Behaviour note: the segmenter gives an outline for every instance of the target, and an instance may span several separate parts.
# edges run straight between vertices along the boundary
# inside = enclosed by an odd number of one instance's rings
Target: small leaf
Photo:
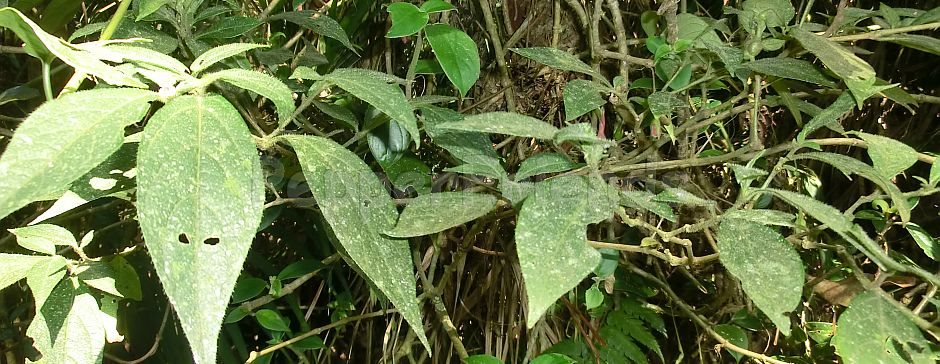
[[[649,211],[671,222],[676,222],[677,218],[674,211],[668,204],[655,201],[656,195],[649,192],[640,190],[641,191],[621,191],[621,204],[627,207],[643,211]]]
[[[475,41],[464,32],[447,24],[433,24],[425,28],[425,33],[441,67],[448,78],[460,92],[460,96],[464,97],[476,82],[480,74],[480,58]]]
[[[503,364],[503,362],[497,358],[493,356],[484,354],[479,354],[477,355],[473,355],[466,358],[466,364]]]
[[[456,9],[452,4],[442,0],[427,0],[422,5],[420,9],[428,13],[442,12]]]
[[[428,13],[414,5],[406,2],[398,2],[387,5],[387,11],[389,12],[392,25],[385,37],[390,38],[397,38],[412,35],[422,30],[427,24],[429,20]]]
[[[571,80],[565,85],[564,93],[565,121],[570,121],[590,112],[596,110],[607,103],[601,96],[602,88],[594,82],[583,80]]]
[[[276,277],[280,280],[285,280],[298,278],[323,268],[325,266],[320,261],[313,259],[308,259],[295,262],[290,264],[280,271]]]
[[[209,28],[197,35],[197,39],[225,39],[238,37],[257,27],[262,24],[259,20],[250,17],[235,16],[223,18],[219,21],[212,24]]]
[[[355,48],[351,42],[342,26],[334,19],[315,11],[299,11],[297,12],[284,12],[270,17],[267,21],[272,21],[285,20],[299,25],[321,35],[331,38],[339,42],[347,48],[355,52]]]
[[[76,92],[43,104],[31,114],[16,130],[0,160],[0,217],[4,217],[33,201],[58,197],[74,181],[103,161],[123,144],[125,126],[140,121],[150,108],[150,101],[157,99],[158,94],[150,91],[124,88],[111,88]]]
[[[140,21],[158,10],[169,2],[169,0],[142,0],[137,2],[137,14],[136,21]]]
[[[841,358],[846,364],[881,363],[934,363],[929,350],[930,344],[923,336],[916,325],[896,307],[874,292],[867,292],[857,296],[852,300],[848,309],[839,316],[836,333],[832,342]]]
[[[564,172],[581,166],[581,164],[572,162],[563,154],[551,152],[537,154],[523,160],[519,167],[518,171],[513,180],[520,181],[535,175],[550,173]]]
[[[249,131],[239,113],[229,102],[218,94],[192,96],[186,95],[175,98],[154,114],[143,132],[138,159],[138,220],[156,271],[192,348],[196,364],[215,363],[218,334],[228,302],[262,216],[265,190],[259,158]]]
[[[749,341],[746,332],[738,326],[730,324],[721,324],[713,327],[713,330],[732,344],[744,349],[748,349]],[[726,349],[729,354],[734,357],[736,362],[739,362],[743,355],[737,352],[727,349]]]
[[[413,188],[419,195],[430,194],[432,187],[432,173],[430,168],[423,161],[408,153],[393,161],[379,161],[380,165],[385,172],[386,176],[395,188],[401,191],[406,191],[409,187]]]
[[[596,285],[592,285],[585,293],[585,305],[588,310],[591,310],[598,307],[602,305],[604,301],[604,295]]]
[[[739,280],[744,291],[757,307],[761,309],[784,335],[790,336],[790,321],[789,314],[797,308],[802,299],[802,286],[805,281],[803,264],[796,250],[776,231],[760,224],[744,220],[723,219],[717,233],[717,242],[722,265]]]
[[[864,133],[859,132],[858,136],[865,140],[868,146],[867,150],[869,156],[872,160],[874,168],[884,177],[889,180],[893,178],[898,174],[910,168],[918,159],[918,155],[916,151],[908,145],[894,139],[882,136]]]
[[[505,177],[505,171],[501,168],[494,168],[494,166],[489,164],[467,163],[453,167],[449,167],[444,169],[445,172],[473,175],[478,175],[497,179]]]
[[[776,210],[766,209],[748,209],[744,210],[737,209],[731,210],[722,215],[722,218],[741,220],[744,220],[765,225],[772,225],[788,227],[794,227],[796,217],[792,214]]]
[[[556,69],[581,73],[597,77],[601,80],[605,78],[575,56],[558,49],[549,47],[534,47],[530,48],[511,48],[510,50],[522,56]]]
[[[652,200],[658,202],[673,203],[691,206],[711,207],[715,205],[714,201],[704,199],[680,188],[667,188],[655,196]]]
[[[837,75],[844,80],[852,92],[858,106],[862,108],[864,89],[873,86],[876,78],[874,69],[866,62],[836,43],[826,38],[821,37],[796,26],[790,30],[790,35],[799,41],[805,48],[816,56],[830,69]]]
[[[930,169],[929,173],[929,177],[928,183],[933,186],[940,182],[940,159],[935,159]]]
[[[574,142],[578,144],[584,143],[582,147],[586,144],[608,144],[608,141],[599,137],[590,123],[575,123],[564,127],[556,133],[553,139],[556,145],[560,145],[566,142]]]
[[[193,74],[197,74],[217,63],[227,58],[241,54],[253,49],[269,47],[268,45],[247,43],[231,43],[215,47],[210,49],[198,57],[191,63],[190,68]]]
[[[266,329],[273,331],[286,332],[290,332],[289,324],[286,319],[277,312],[269,309],[262,309],[256,312],[255,316],[260,325]]]
[[[311,336],[294,343],[289,347],[299,350],[312,350],[321,349],[325,347],[323,340],[318,336]]]
[[[519,260],[528,298],[527,327],[532,328],[555,301],[578,284],[597,266],[601,259],[600,253],[586,243],[586,225],[612,217],[618,200],[617,191],[600,181],[581,176],[564,176],[538,183],[520,209],[515,236]]]
[[[389,300],[401,313],[423,344],[430,350],[422,323],[420,307],[415,296],[416,284],[408,240],[388,238],[380,233],[394,227],[397,214],[394,203],[385,188],[365,163],[354,154],[330,139],[311,136],[285,136],[297,155],[307,181],[325,219],[330,225],[337,240],[352,262]]]
[[[439,129],[512,135],[522,137],[529,137],[539,139],[552,139],[558,130],[550,124],[535,118],[515,113],[507,112],[489,112],[485,113],[469,116],[460,121],[450,122],[445,123],[435,126]]]
[[[811,63],[807,61],[790,58],[765,58],[743,64],[743,66],[755,72],[776,77],[797,80],[832,88],[837,85]]]
[[[339,87],[374,107],[402,125],[408,131],[416,145],[420,145],[420,136],[414,111],[401,89],[397,86],[389,83],[389,76],[379,72],[364,69],[342,68],[322,77],[323,79],[334,83]]]
[[[940,242],[919,225],[912,223],[908,223],[905,227],[913,239],[927,256],[936,261],[940,258]]]
[[[234,287],[231,297],[231,303],[240,303],[254,298],[261,294],[267,287],[267,282],[262,279],[254,277],[245,277],[238,280]]]
[[[654,118],[667,117],[672,115],[677,110],[681,108],[688,108],[688,104],[673,93],[658,91],[648,95],[647,101],[650,111],[653,115]]]
[[[79,279],[88,286],[117,297],[139,300],[141,299],[141,290],[139,278],[131,265],[121,256],[117,256],[106,262],[90,262],[88,267],[78,274]]]
[[[743,2],[742,7],[742,12],[739,14],[740,20],[746,30],[751,31],[756,28],[753,26],[759,21],[769,27],[781,27],[786,26],[795,15],[795,9],[789,0],[748,0]]]
[[[65,229],[59,226],[48,224],[42,224],[8,230],[16,236],[18,245],[33,251],[50,255],[56,255],[56,245],[73,246],[77,246],[77,242],[73,234]]]
[[[840,132],[844,131],[839,121],[855,108],[855,104],[850,93],[843,92],[832,104],[828,106],[815,116],[806,124],[797,137],[797,141],[803,141],[813,132],[823,127],[827,127]]]
[[[216,80],[220,80],[231,84],[235,86],[255,93],[271,100],[276,107],[279,118],[279,126],[284,126],[292,119],[295,108],[292,91],[280,80],[272,76],[260,72],[241,69],[228,69],[206,75],[204,79],[207,82],[212,82]]]
[[[750,182],[758,179],[761,177],[765,176],[769,173],[764,170],[752,167],[744,166],[736,164],[730,164],[730,167],[734,173],[735,178],[738,183],[743,186],[750,185]]]
[[[394,237],[413,237],[433,234],[474,220],[485,215],[496,206],[497,199],[491,195],[485,194],[462,192],[444,192],[421,195],[411,201],[402,212],[398,221],[394,228],[384,234]]]

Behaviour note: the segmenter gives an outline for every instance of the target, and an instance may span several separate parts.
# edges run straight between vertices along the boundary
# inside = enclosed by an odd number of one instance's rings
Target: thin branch
[[[507,55],[503,47],[497,27],[492,14],[488,0],[478,0],[478,2],[483,14],[486,26],[486,30],[493,44],[493,50],[501,76],[501,80],[508,111],[515,112],[516,110],[515,96],[513,90],[513,83],[509,76],[508,67],[505,59]]]
[[[849,35],[832,37],[828,38],[833,41],[847,41],[870,40],[877,40],[882,37],[892,35],[926,30],[930,30],[940,28],[940,22],[932,22],[932,23],[903,27],[879,30],[870,32]]]
[[[132,360],[124,360],[108,353],[103,354],[110,360],[122,364],[137,364],[142,362],[156,354],[164,332],[171,310],[171,306],[167,305],[162,319],[151,348],[139,358]]]
[[[266,295],[240,305],[239,308],[243,309],[247,312],[250,312],[277,299],[290,294],[314,277],[323,269],[327,266],[331,265],[339,261],[341,257],[339,253],[335,253],[320,261],[325,267],[321,268],[297,278],[290,283],[284,286],[282,290],[276,295]]]

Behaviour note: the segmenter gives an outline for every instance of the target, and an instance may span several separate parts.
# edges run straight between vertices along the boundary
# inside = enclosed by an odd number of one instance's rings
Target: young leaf
[[[107,332],[99,318],[100,310],[97,301],[84,286],[76,288],[71,280],[64,280],[55,287],[45,304],[36,310],[37,314],[27,329],[26,335],[33,339],[33,345],[42,354],[41,363],[101,363]]]
[[[618,199],[616,191],[599,181],[580,176],[566,176],[553,179],[537,184],[521,208],[515,235],[518,255],[528,300],[527,327],[532,328],[555,301],[579,283],[597,266],[601,259],[600,253],[586,243],[586,225],[598,222],[609,217],[613,214]]]
[[[48,224],[42,224],[8,230],[17,237],[17,243],[24,248],[49,255],[56,255],[56,245],[74,246],[78,245],[74,236],[71,232],[59,226]]]
[[[866,62],[833,41],[816,35],[796,26],[790,30],[790,35],[796,39],[809,51],[818,57],[825,65],[846,82],[854,97],[860,109],[865,98],[864,94],[869,93],[864,89],[873,87],[876,77],[874,69]]]
[[[602,88],[594,82],[583,80],[571,80],[565,85],[564,92],[565,121],[570,121],[599,108],[607,103],[601,96]]]
[[[868,145],[867,152],[872,161],[875,169],[880,175],[889,180],[893,178],[898,174],[910,168],[918,159],[918,155],[916,151],[908,145],[896,140],[887,137],[860,132],[858,134]]]
[[[230,43],[210,49],[198,57],[191,63],[190,68],[193,74],[197,74],[204,70],[221,61],[230,57],[241,54],[253,49],[269,47],[268,45],[247,43]]]
[[[402,125],[408,131],[416,145],[420,145],[420,136],[414,111],[401,89],[397,86],[389,83],[389,76],[379,72],[364,69],[342,68],[322,77],[323,79],[333,83],[354,96],[374,107]]]
[[[67,189],[69,184],[103,161],[123,144],[124,127],[139,120],[145,116],[150,106],[149,102],[158,98],[158,94],[150,91],[124,88],[112,88],[77,92],[43,104],[37,109],[18,127],[0,159],[0,175],[4,176],[0,181],[0,217],[4,217],[35,200],[54,198]]]
[[[440,65],[448,78],[460,92],[461,97],[465,96],[480,76],[480,58],[475,41],[464,32],[447,24],[433,24],[425,28],[425,33]]]
[[[402,212],[396,225],[389,231],[385,232],[387,236],[405,238],[433,234],[474,220],[486,214],[496,206],[497,199],[491,195],[485,194],[462,192],[443,192],[420,195],[409,203]]]
[[[881,363],[934,363],[929,350],[930,344],[923,336],[917,326],[897,308],[875,292],[866,292],[855,297],[851,302],[849,308],[838,318],[836,333],[832,342],[841,358],[846,364]]]
[[[227,69],[207,75],[203,79],[207,82],[212,82],[216,80],[220,80],[265,97],[272,101],[276,107],[279,118],[279,125],[284,127],[292,118],[295,107],[291,90],[280,80],[267,74],[255,71],[240,69]]]
[[[548,173],[564,172],[581,166],[581,164],[570,161],[567,157],[559,153],[548,152],[537,154],[523,160],[519,167],[519,169],[515,175],[513,180],[520,181],[533,176]]]
[[[791,58],[765,58],[743,64],[743,66],[755,72],[776,77],[797,80],[815,84],[826,87],[834,87],[837,85],[810,62]]]
[[[415,297],[416,285],[408,240],[390,238],[380,234],[394,226],[397,215],[394,203],[383,185],[365,163],[355,155],[330,139],[311,136],[285,136],[297,155],[307,181],[325,219],[330,225],[337,240],[352,262],[399,310],[426,348],[430,349],[422,323],[420,307]]]
[[[786,336],[790,335],[790,322],[789,313],[795,310],[801,301],[804,278],[804,267],[797,251],[775,230],[757,223],[745,220],[723,219],[718,231],[717,238],[719,257],[723,266],[740,281],[744,291],[754,303],[778,328]]]
[[[262,24],[259,20],[249,17],[234,16],[224,18],[217,22],[212,24],[208,29],[197,35],[197,39],[225,39],[238,37],[257,27]]]
[[[556,69],[581,73],[597,77],[601,80],[605,78],[575,56],[558,49],[549,47],[534,47],[530,48],[511,48],[510,50],[522,56]]]
[[[339,42],[347,48],[355,52],[355,48],[349,39],[345,31],[337,21],[316,11],[300,11],[298,12],[288,12],[277,14],[267,19],[270,21],[285,20],[299,25],[323,36],[331,38]]]
[[[559,130],[553,126],[541,120],[532,117],[510,112],[489,112],[485,113],[469,116],[460,121],[450,122],[444,123],[436,126],[438,129],[501,134],[523,137],[529,137],[539,139],[552,139]]]
[[[258,154],[251,136],[238,111],[220,95],[176,97],[153,115],[143,133],[138,159],[138,220],[155,267],[168,297],[179,317],[181,325],[191,345],[197,364],[215,363],[217,338],[228,301],[262,216],[264,197],[264,186]]]
[[[429,20],[429,14],[425,11],[410,3],[404,2],[397,2],[388,5],[387,10],[389,13],[392,25],[386,35],[387,38],[397,38],[412,35],[420,31],[426,26]]]

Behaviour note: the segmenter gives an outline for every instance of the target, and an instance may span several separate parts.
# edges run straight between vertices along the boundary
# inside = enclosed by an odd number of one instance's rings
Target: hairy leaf
[[[77,92],[45,103],[33,112],[17,129],[0,159],[0,175],[4,176],[0,181],[0,217],[4,217],[33,201],[57,197],[68,188],[69,184],[99,164],[122,145],[124,137],[124,127],[143,118],[150,106],[149,102],[156,99],[158,95],[152,91],[122,88],[112,88]]]
[[[839,211],[831,206],[805,195],[785,190],[771,189],[765,189],[761,191],[768,192],[780,198],[789,204],[800,209],[817,220],[825,224],[831,229],[839,233],[847,233],[853,230],[853,223]]]
[[[599,108],[607,103],[601,96],[602,88],[594,82],[583,80],[571,80],[565,85],[564,92],[565,121],[570,121]]]
[[[721,263],[740,281],[743,289],[747,295],[763,313],[767,315],[784,335],[790,336],[790,321],[789,314],[796,309],[802,299],[802,288],[804,281],[804,267],[796,250],[778,232],[761,224],[745,220],[723,219],[718,231],[717,240]]]
[[[458,122],[464,119],[463,115],[453,110],[428,105],[422,106],[421,110],[426,131],[434,143],[450,152],[457,160],[467,163],[486,166],[486,170],[494,171],[498,177],[505,174],[501,164],[500,159],[487,135],[482,133],[453,130],[439,129],[440,125],[450,122]]]
[[[553,126],[541,120],[532,117],[510,112],[490,112],[486,113],[469,116],[460,121],[448,122],[436,126],[438,129],[501,134],[523,137],[529,137],[539,139],[552,139],[559,130]]]
[[[843,129],[840,123],[841,119],[855,108],[855,104],[850,93],[844,92],[830,105],[825,108],[817,115],[812,118],[804,127],[797,136],[797,140],[801,141],[806,139],[811,133],[823,127],[827,127],[842,133]]]
[[[916,163],[918,159],[918,154],[913,148],[897,140],[882,136],[865,133],[857,133],[868,145],[867,151],[869,156],[872,160],[874,168],[885,178],[889,180],[906,170]]]
[[[363,101],[371,105],[402,125],[408,131],[416,145],[420,145],[420,136],[413,107],[409,103],[403,92],[398,86],[388,83],[389,76],[379,72],[364,69],[342,68],[323,76],[323,79],[329,81]]]
[[[789,0],[745,0],[742,5],[742,12],[739,14],[740,20],[746,30],[750,32],[755,29],[755,25],[759,20],[768,27],[784,27],[795,15],[795,9]]]
[[[731,210],[722,215],[722,218],[742,220],[748,221],[765,225],[772,225],[788,227],[794,227],[796,217],[792,214],[776,210],[768,209],[748,209],[744,210],[737,209]]]
[[[866,89],[873,86],[876,78],[874,69],[866,62],[833,41],[816,35],[799,27],[790,29],[790,35],[796,39],[809,51],[815,55],[831,70],[846,82],[860,108],[864,99],[868,97]]]
[[[74,246],[78,245],[73,234],[66,229],[56,225],[46,224],[41,224],[15,229],[8,230],[16,236],[18,244],[24,248],[37,252],[52,255],[56,254],[56,245]]]
[[[551,152],[537,154],[523,160],[519,167],[519,169],[513,179],[519,181],[540,174],[562,172],[576,168],[582,165],[571,161],[563,154]]]
[[[341,246],[353,263],[399,310],[426,348],[430,349],[423,327],[419,304],[415,297],[416,285],[411,254],[407,240],[390,238],[380,234],[395,226],[397,214],[394,203],[382,184],[365,163],[351,152],[329,139],[311,136],[286,136],[285,140],[289,142],[296,152],[305,176],[321,211]]]
[[[319,34],[333,39],[339,42],[347,48],[355,52],[355,48],[351,42],[342,26],[335,20],[327,16],[314,11],[299,11],[297,12],[288,12],[277,14],[267,19],[270,21],[285,20],[294,23],[311,30]]]
[[[834,87],[837,85],[810,62],[791,58],[766,58],[746,63],[743,66],[755,72],[771,76],[802,81],[819,85],[826,87]]]
[[[402,212],[396,225],[391,230],[386,232],[388,236],[401,238],[427,235],[439,232],[474,220],[485,215],[496,206],[497,199],[491,195],[485,194],[462,192],[443,192],[420,195],[409,203]]]
[[[556,69],[581,73],[597,77],[601,79],[605,78],[575,56],[561,50],[549,47],[534,47],[530,48],[511,48],[510,50],[522,56]]]
[[[207,82],[212,82],[216,80],[220,80],[265,97],[272,101],[277,109],[278,117],[280,126],[284,126],[292,119],[295,107],[291,90],[280,80],[267,74],[255,71],[240,69],[227,69],[204,76]]]
[[[464,32],[447,24],[433,24],[425,28],[425,33],[441,67],[448,78],[459,91],[461,97],[465,96],[480,76],[480,58],[475,41]]]
[[[0,253],[0,265],[3,269],[0,273],[0,290],[5,288],[18,281],[27,277],[28,273],[30,273],[35,265],[50,258],[51,257]]]
[[[234,38],[246,33],[262,24],[259,20],[250,17],[236,16],[223,18],[219,21],[214,23],[204,31],[197,35],[197,38],[222,39]]]
[[[190,66],[192,73],[197,74],[204,70],[221,61],[230,57],[241,54],[253,49],[267,47],[269,45],[248,43],[230,43],[215,47],[210,49],[195,59]]]
[[[656,195],[650,192],[641,190],[635,191],[621,191],[621,198],[620,202],[623,206],[643,211],[649,211],[671,222],[676,222],[677,218],[673,209],[666,203],[656,201]]]
[[[866,292],[855,297],[851,302],[849,307],[839,318],[837,324],[838,329],[833,339],[833,343],[842,360],[848,364],[877,363],[934,363],[929,352],[930,344],[923,336],[917,326],[896,307],[874,292]]]
[[[264,191],[260,162],[251,136],[238,111],[221,96],[211,94],[206,96],[181,96],[174,99],[154,114],[143,133],[138,159],[138,211],[140,226],[155,267],[168,297],[179,317],[198,364],[215,363],[217,338],[228,301],[262,216]]]

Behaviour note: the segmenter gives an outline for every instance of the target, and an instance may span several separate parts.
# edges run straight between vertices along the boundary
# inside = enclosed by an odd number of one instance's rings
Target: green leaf
[[[574,169],[579,167],[583,164],[576,163],[571,161],[563,154],[552,152],[547,152],[534,155],[522,161],[517,172],[513,180],[520,181],[533,176],[541,174],[562,172]]]
[[[876,40],[883,41],[887,41],[907,47],[936,55],[940,55],[940,39],[924,35],[908,34],[899,34],[886,37],[875,38]]]
[[[564,176],[545,181],[536,185],[520,210],[515,236],[518,256],[525,285],[528,303],[527,318],[527,327],[532,328],[555,301],[578,284],[597,266],[601,259],[600,253],[586,243],[586,225],[599,222],[613,215],[618,200],[617,191],[600,181],[582,176]]]
[[[733,172],[736,180],[740,185],[745,186],[750,185],[750,182],[758,179],[761,177],[765,176],[769,173],[762,169],[751,167],[735,164],[731,164],[729,165]]]
[[[905,227],[916,243],[928,257],[936,261],[940,260],[940,243],[928,232],[919,225],[912,223],[908,223]]]
[[[140,21],[158,10],[169,2],[169,0],[139,0],[136,5],[137,12],[136,21]]]
[[[139,66],[144,69],[135,70],[138,72],[157,71],[167,71],[176,80],[183,80],[188,69],[183,63],[172,57],[152,49],[139,46],[133,46],[117,44],[106,44],[87,43],[76,45],[76,47],[94,53],[103,60],[115,63],[132,63]]]
[[[929,172],[928,183],[933,186],[940,182],[940,159],[935,159],[931,167]]]
[[[240,303],[254,298],[261,294],[267,286],[267,282],[262,279],[248,276],[239,279],[235,285],[231,297],[231,303]]]
[[[840,211],[833,207],[808,196],[797,193],[784,190],[772,189],[762,189],[761,191],[767,192],[777,196],[789,204],[798,208],[822,223],[827,225],[831,229],[839,233],[847,233],[853,230],[853,225],[850,219],[844,216]]]
[[[117,297],[140,300],[142,295],[139,278],[133,267],[122,257],[118,255],[106,262],[102,261],[97,261],[89,262],[87,268],[79,272],[78,276],[80,280],[90,287],[94,288]]]
[[[313,31],[319,34],[333,39],[339,42],[347,48],[355,52],[355,48],[349,39],[345,31],[337,21],[316,11],[300,11],[298,12],[288,12],[282,13],[272,16],[267,20],[272,21],[285,20],[296,24]]]
[[[52,256],[36,262],[26,275],[26,282],[34,298],[35,304],[37,308],[43,307],[48,298],[67,272],[67,263],[66,259],[60,256]]]
[[[583,62],[577,57],[561,50],[549,47],[534,47],[530,48],[511,48],[510,50],[522,56],[556,69],[581,73],[593,76],[603,80],[605,78],[588,65]]]
[[[724,44],[715,32],[714,27],[704,20],[706,19],[690,13],[680,13],[677,17],[678,38],[686,40],[693,41],[695,46],[701,48],[715,48]]]
[[[396,189],[404,191],[411,187],[420,195],[431,193],[432,183],[431,170],[424,162],[408,153],[393,161],[379,161],[380,165],[385,172],[386,176]]]
[[[44,256],[36,256],[0,253],[0,266],[4,267],[0,275],[0,290],[1,290],[25,278],[32,270],[34,266],[51,258]]]
[[[666,188],[654,197],[653,201],[657,202],[672,203],[691,206],[711,207],[715,206],[715,202],[710,200],[704,199],[680,188]]]
[[[737,209],[731,210],[722,215],[723,218],[749,221],[751,222],[766,225],[772,225],[788,227],[794,227],[796,217],[792,214],[776,210],[768,209],[748,209],[744,210]]]
[[[714,331],[726,339],[731,343],[743,349],[748,349],[749,341],[746,332],[738,326],[730,324],[720,324],[713,327]],[[733,357],[734,357],[736,362],[739,362],[743,355],[734,351],[732,351],[726,348],[727,352]]]
[[[493,195],[465,192],[444,192],[421,195],[411,201],[403,210],[396,225],[391,230],[386,232],[387,236],[404,238],[427,235],[443,231],[476,219],[485,215],[496,206],[497,200]]]
[[[230,296],[262,216],[264,197],[264,186],[259,158],[250,133],[237,110],[221,96],[210,94],[205,96],[178,96],[156,112],[143,132],[138,159],[138,220],[155,267],[168,297],[179,317],[181,325],[191,345],[197,364],[215,363],[217,337]]]
[[[164,31],[155,29],[152,25],[131,21],[122,21],[113,35],[112,39],[122,39],[141,38],[151,40],[148,42],[138,43],[138,46],[151,49],[158,52],[168,55],[174,52],[179,46],[179,40],[174,36],[170,36]]]
[[[742,7],[742,12],[739,14],[740,20],[746,30],[751,31],[755,29],[754,24],[760,21],[768,27],[781,27],[786,26],[795,15],[795,9],[789,0],[748,0],[743,2]]]
[[[326,347],[322,339],[318,336],[311,336],[294,343],[289,347],[300,350],[312,350],[321,349]]]
[[[420,145],[420,136],[414,111],[401,89],[396,85],[388,83],[389,76],[380,72],[362,69],[348,68],[340,68],[322,78],[333,83],[354,96],[374,107],[402,125],[408,131],[416,145]]]
[[[592,285],[585,293],[585,305],[588,310],[591,310],[598,307],[602,305],[604,301],[604,294],[600,290],[597,285]]]
[[[834,87],[837,85],[810,62],[791,58],[765,58],[743,64],[744,67],[758,73],[777,77],[802,81],[819,85],[826,87]]]
[[[480,58],[475,41],[464,32],[447,24],[435,24],[425,27],[425,33],[428,41],[441,67],[448,78],[460,92],[460,96],[464,97],[476,82],[480,74]]]
[[[429,20],[429,14],[411,3],[403,2],[397,2],[388,5],[387,8],[392,24],[386,36],[388,38],[397,38],[412,35],[422,30],[427,24]]]
[[[19,86],[15,86],[0,92],[0,106],[11,102],[28,100],[36,98],[40,96],[40,94],[37,90],[24,85]]]
[[[424,2],[421,6],[421,10],[422,10],[428,13],[442,12],[452,10],[456,8],[451,4],[442,0],[429,0]]]
[[[229,83],[235,86],[255,93],[271,100],[276,107],[279,118],[278,122],[280,126],[285,126],[292,119],[295,107],[291,90],[280,80],[267,74],[255,71],[240,69],[227,69],[207,75],[203,79],[207,82],[212,82],[219,80]]]
[[[606,104],[606,100],[601,97],[602,88],[594,82],[579,79],[570,81],[565,85],[564,92],[565,121],[570,121],[590,112],[596,110]]]
[[[419,305],[415,295],[416,285],[408,240],[390,238],[380,234],[394,226],[398,215],[394,203],[385,188],[365,163],[351,152],[329,139],[311,136],[285,136],[297,155],[307,181],[323,215],[332,228],[337,240],[352,262],[399,310],[426,348],[430,349],[423,327]]]
[[[287,266],[278,273],[277,278],[281,280],[295,279],[314,272],[324,267],[323,263],[314,259],[308,259],[295,262]]]
[[[358,130],[359,125],[359,121],[355,115],[347,108],[339,105],[312,100],[313,105],[319,110],[331,117],[341,122],[341,125],[353,130]]]
[[[219,21],[214,23],[204,31],[197,35],[197,39],[225,39],[238,37],[259,26],[263,23],[256,18],[237,16],[223,18]]]
[[[597,136],[597,135],[591,123],[577,123],[566,126],[557,132],[553,138],[556,145],[560,145],[566,142],[572,142],[583,145],[582,147],[586,144],[608,144],[608,141]]]
[[[650,111],[654,118],[667,117],[671,116],[677,109],[684,108],[688,108],[688,104],[677,96],[672,93],[659,91],[656,91],[648,96],[647,101]]]
[[[484,354],[480,354],[476,355],[473,355],[466,358],[465,362],[468,364],[503,364],[503,362],[497,358],[493,356]]]
[[[565,355],[557,353],[545,353],[547,354],[542,354],[532,360],[529,364],[573,364],[578,362]]]
[[[497,179],[506,177],[506,172],[501,168],[497,168],[490,164],[466,163],[453,167],[449,167],[444,169],[445,172],[473,175],[478,175]]]
[[[917,151],[912,148],[908,145],[894,139],[882,136],[859,132],[857,135],[863,139],[868,146],[867,150],[869,156],[872,160],[874,168],[884,177],[889,180],[911,167],[918,159]]]
[[[814,54],[831,70],[846,82],[854,97],[859,108],[861,108],[865,97],[861,97],[865,89],[873,86],[876,78],[876,74],[872,66],[849,51],[831,40],[816,35],[796,26],[790,30],[790,34],[802,44],[804,48]]]
[[[823,127],[827,127],[840,132],[844,131],[839,121],[855,108],[855,104],[850,93],[843,92],[832,104],[828,106],[810,120],[799,133],[797,137],[797,141],[803,141],[813,132]]]
[[[440,63],[435,57],[430,59],[421,59],[417,61],[415,68],[415,74],[425,74],[432,75],[443,74],[444,71]]]
[[[99,319],[101,312],[96,299],[83,287],[75,288],[71,280],[65,280],[56,286],[43,306],[37,309],[37,314],[27,329],[26,334],[34,340],[33,345],[42,354],[41,363],[102,363],[107,330]]]
[[[841,358],[846,364],[879,363],[934,363],[929,352],[930,343],[925,339],[916,325],[896,307],[874,292],[866,292],[855,297],[851,302],[849,308],[838,318],[836,333],[832,342]]]
[[[35,200],[55,198],[67,189],[69,184],[103,161],[123,144],[124,127],[141,120],[146,114],[150,106],[149,102],[156,99],[158,95],[152,91],[122,88],[111,88],[76,92],[43,104],[37,109],[18,127],[0,159],[0,175],[4,176],[0,181],[0,217],[4,217]]]
[[[550,124],[538,119],[532,117],[510,112],[490,112],[486,113],[469,116],[460,121],[448,122],[436,126],[438,129],[501,134],[523,137],[529,137],[539,139],[552,139],[559,130]]]
[[[426,131],[434,143],[448,151],[458,160],[467,163],[486,166],[486,170],[494,171],[497,175],[493,178],[497,178],[505,174],[500,162],[500,158],[488,136],[482,133],[468,132],[442,129],[438,128],[443,123],[462,121],[465,116],[453,110],[432,106],[422,106],[421,110]]]
[[[22,247],[33,251],[50,255],[56,255],[56,245],[77,246],[76,240],[73,234],[65,229],[59,226],[48,224],[41,224],[37,225],[8,230],[16,236],[17,242]]]
[[[240,43],[231,43],[215,47],[210,49],[198,57],[191,63],[190,68],[193,74],[197,74],[204,70],[221,61],[230,57],[242,54],[250,50],[260,48],[265,48],[269,46],[264,44]]]
[[[656,196],[650,192],[641,190],[636,191],[621,191],[621,199],[620,203],[624,206],[642,211],[649,211],[671,222],[676,222],[677,218],[672,208],[666,203],[655,201]]]
[[[739,280],[745,293],[778,328],[786,336],[790,336],[790,321],[789,314],[797,308],[802,299],[802,286],[805,281],[803,264],[796,249],[776,231],[761,224],[745,220],[723,219],[717,233],[717,243],[721,262],[729,272]]]
[[[283,332],[290,332],[289,323],[286,319],[277,312],[269,309],[262,309],[256,312],[255,317],[261,326],[268,330]]]

